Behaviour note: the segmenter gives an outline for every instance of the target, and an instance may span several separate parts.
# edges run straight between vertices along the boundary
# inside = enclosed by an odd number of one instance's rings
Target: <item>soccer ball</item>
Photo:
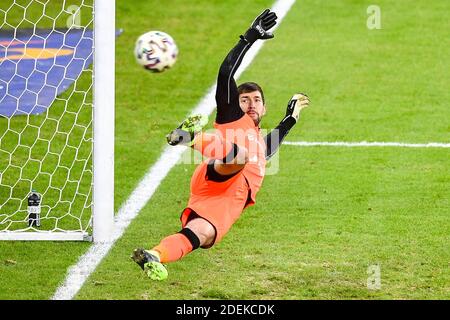
[[[144,68],[153,72],[161,72],[173,66],[177,60],[178,52],[178,48],[172,37],[166,33],[159,31],[150,31],[140,36],[137,40],[135,46],[135,56],[138,63],[144,67]]]

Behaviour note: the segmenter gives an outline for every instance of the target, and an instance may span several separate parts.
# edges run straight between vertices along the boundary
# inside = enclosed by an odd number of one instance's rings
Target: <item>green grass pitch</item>
[[[208,250],[199,250],[168,266],[169,278],[163,282],[151,282],[129,258],[132,250],[140,246],[151,247],[166,235],[180,231],[179,216],[188,199],[190,178],[195,166],[183,164],[175,166],[144,208],[77,294],[76,299],[442,299],[450,298],[450,223],[450,149],[309,147],[281,146],[278,174],[266,176],[255,206],[246,210],[221,243]],[[450,48],[445,40],[449,37],[450,23],[446,15],[447,1],[376,1],[381,10],[381,30],[370,30],[366,27],[368,0],[297,1],[275,32],[275,39],[268,41],[238,82],[257,81],[265,91],[268,112],[261,125],[266,129],[275,127],[284,114],[287,101],[296,91],[307,92],[312,102],[286,140],[291,141],[390,141],[411,143],[450,142],[448,103],[450,96],[449,60]],[[117,211],[165,147],[165,134],[175,127],[196,105],[216,79],[218,68],[224,57],[259,12],[272,5],[273,1],[170,1],[171,5],[161,5],[161,1],[134,1],[116,0],[116,26],[125,30],[116,41],[116,88],[115,207]],[[0,299],[49,299],[65,278],[67,271],[88,248],[90,243],[58,242],[0,242]],[[136,37],[149,30],[162,30],[172,35],[180,48],[179,59],[172,70],[159,74],[148,73],[135,63],[132,51]],[[368,288],[371,266],[379,266],[381,287],[375,290]],[[12,25],[21,19],[20,12],[6,14],[0,10],[0,24],[5,16]],[[58,12],[61,1],[49,1],[48,10]],[[80,86],[89,86],[89,76],[77,81]],[[64,174],[54,183],[64,184]],[[81,19],[86,22],[89,13],[83,12]],[[4,161],[0,158],[0,169],[5,170]],[[82,1],[66,1],[67,6]],[[60,110],[55,103],[52,113]],[[30,10],[30,21],[36,15]]]

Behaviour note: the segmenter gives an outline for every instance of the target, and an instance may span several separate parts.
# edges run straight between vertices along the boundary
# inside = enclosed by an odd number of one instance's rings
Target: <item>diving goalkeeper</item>
[[[180,126],[167,135],[167,140],[170,145],[186,145],[202,153],[207,159],[197,167],[191,179],[190,199],[180,218],[182,229],[177,233],[168,236],[150,250],[139,248],[134,250],[131,257],[147,274],[152,280],[164,280],[169,275],[164,264],[178,260],[199,247],[210,248],[221,240],[246,207],[255,204],[256,196],[264,178],[266,162],[277,150],[284,138],[299,119],[300,111],[309,105],[309,98],[303,94],[294,94],[287,106],[286,114],[277,127],[266,136],[262,136],[259,126],[262,118],[266,113],[266,106],[263,91],[257,83],[249,82],[237,86],[233,77],[245,54],[255,41],[270,39],[274,37],[269,31],[276,24],[277,16],[267,8],[256,18],[234,48],[228,53],[219,70],[216,93],[217,110],[213,133],[202,132],[202,128],[208,123],[207,117],[200,115],[192,116],[182,122]]]

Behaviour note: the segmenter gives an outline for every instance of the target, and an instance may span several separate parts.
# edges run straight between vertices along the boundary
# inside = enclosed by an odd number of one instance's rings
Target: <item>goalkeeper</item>
[[[216,93],[217,110],[213,133],[202,132],[202,128],[208,123],[207,118],[201,115],[192,116],[182,122],[179,127],[166,136],[170,145],[187,145],[202,153],[208,160],[199,165],[192,176],[190,198],[180,217],[182,228],[179,232],[162,239],[160,243],[150,250],[140,248],[135,249],[131,257],[147,274],[152,280],[164,280],[168,274],[164,264],[178,260],[199,247],[209,248],[221,240],[246,207],[255,204],[257,193],[261,186],[264,177],[266,161],[276,152],[282,141],[298,120],[301,109],[309,105],[309,98],[303,94],[294,94],[288,104],[286,114],[277,127],[266,136],[262,136],[259,125],[266,112],[264,95],[260,86],[252,82],[243,83],[238,88],[233,77],[245,54],[257,39],[265,40],[275,37],[269,31],[276,23],[277,15],[266,8],[253,22],[234,48],[228,53],[219,70]]]

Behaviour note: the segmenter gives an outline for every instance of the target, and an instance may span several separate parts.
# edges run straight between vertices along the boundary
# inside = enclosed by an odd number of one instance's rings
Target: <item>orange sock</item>
[[[196,136],[193,147],[196,150],[202,153],[205,157],[213,159],[224,159],[233,149],[233,143],[226,141],[220,136],[216,134],[206,133],[201,133]]]
[[[193,247],[191,243],[186,236],[180,233],[176,233],[165,238],[161,240],[160,244],[152,249],[160,253],[160,262],[164,263],[176,261],[180,259],[192,251]]]

